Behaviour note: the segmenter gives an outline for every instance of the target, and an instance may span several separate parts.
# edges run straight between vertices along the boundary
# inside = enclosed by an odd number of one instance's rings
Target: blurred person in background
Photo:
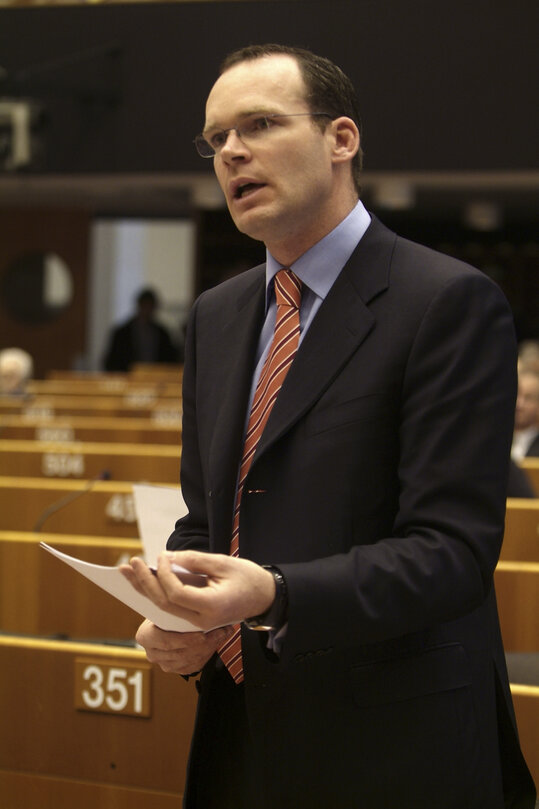
[[[33,377],[33,360],[30,354],[23,349],[12,347],[0,351],[0,394],[7,395],[25,395],[28,381]]]
[[[529,366],[519,366],[518,385],[518,392],[515,413],[515,427],[511,455],[514,461],[518,462],[525,457],[539,457],[539,373],[535,371]]]
[[[134,363],[174,363],[179,362],[179,353],[166,328],[157,321],[155,316],[159,306],[158,294],[151,288],[145,288],[138,293],[136,300],[136,313],[125,322],[113,328],[110,335],[108,347],[104,359],[104,369],[108,371],[128,371]]]

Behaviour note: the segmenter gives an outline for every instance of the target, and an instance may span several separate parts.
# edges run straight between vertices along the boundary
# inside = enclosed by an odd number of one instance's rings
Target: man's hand
[[[233,633],[233,627],[225,627],[208,632],[198,632],[180,633],[162,630],[146,619],[140,626],[136,635],[137,642],[144,647],[148,660],[159,665],[164,672],[186,675],[198,672]]]
[[[158,559],[157,575],[153,574],[146,564],[139,558],[131,559],[130,564],[121,566],[122,572],[135,588],[162,609],[186,620],[205,631],[238,623],[245,619],[265,612],[271,605],[275,597],[275,583],[271,573],[252,561],[227,555],[204,553],[196,551],[163,552]],[[199,587],[182,583],[170,568],[173,562],[193,572],[206,574],[207,586]]]

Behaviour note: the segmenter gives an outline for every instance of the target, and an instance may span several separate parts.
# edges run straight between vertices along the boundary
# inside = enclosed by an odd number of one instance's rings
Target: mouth
[[[247,182],[240,184],[234,189],[233,194],[233,199],[239,200],[253,193],[266,185],[262,183]]]

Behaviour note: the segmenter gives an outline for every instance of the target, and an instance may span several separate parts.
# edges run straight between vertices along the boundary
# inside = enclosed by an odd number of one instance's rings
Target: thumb
[[[159,565],[171,570],[185,583],[202,585],[207,582],[196,581],[195,577],[199,574],[205,574],[209,576],[215,576],[222,565],[219,561],[221,558],[228,559],[228,557],[218,554],[214,554],[191,550],[174,552],[166,551],[160,554],[159,559]]]

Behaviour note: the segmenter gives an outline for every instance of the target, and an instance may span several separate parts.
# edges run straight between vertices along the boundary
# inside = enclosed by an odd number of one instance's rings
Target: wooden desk
[[[17,415],[0,415],[0,438],[11,440],[41,440],[61,442],[79,441],[86,442],[110,442],[144,444],[166,444],[181,447],[181,427],[179,423],[175,425],[168,423],[161,424],[149,418],[86,416],[69,416],[45,418],[27,416]]]
[[[90,640],[113,640],[132,641],[142,617],[40,547],[38,542],[43,541],[67,554],[98,565],[114,566],[134,555],[141,555],[142,547],[139,541],[106,537],[93,537],[89,536],[71,537],[60,534],[40,534],[18,531],[0,531],[0,632]]]
[[[147,381],[152,380],[170,381],[174,382],[179,374],[181,379],[183,375],[183,364],[165,363],[154,364],[142,363],[135,363],[131,368],[129,372],[130,379],[135,380],[143,380]]]
[[[0,475],[11,476],[36,476],[87,479],[105,475],[109,478],[122,481],[143,481],[155,483],[175,483],[179,480],[180,460],[180,447],[159,444],[147,445],[91,442],[73,443],[61,443],[41,441],[7,440],[0,440]]]
[[[49,395],[22,398],[4,396],[0,396],[0,414],[9,415],[21,415],[47,417],[71,415],[88,416],[130,417],[149,418],[161,424],[165,421],[178,423],[181,418],[181,401],[172,396],[168,398],[133,395],[129,394],[84,396],[53,394]]]
[[[530,479],[536,494],[539,498],[539,458],[535,457],[528,458],[525,458],[520,461],[520,465],[526,472]]]
[[[515,711],[521,746],[523,753],[536,785],[539,785],[539,687],[519,684],[511,684],[511,690]]]
[[[119,647],[38,640],[0,636],[0,707],[3,731],[0,735],[0,793],[3,807],[11,809],[41,809],[51,807],[73,807],[87,809],[179,809],[185,782],[185,769],[193,723],[196,697],[194,684],[148,665],[143,651]],[[93,678],[86,683],[90,697],[118,699],[126,688],[131,703],[137,683],[129,686],[121,671],[142,670],[146,683],[149,670],[151,708],[149,717],[75,709],[75,696],[79,691],[75,676],[76,660],[88,660],[104,672],[101,696]],[[116,691],[107,689],[111,664],[118,670],[112,679],[112,685],[120,683]]]
[[[533,651],[539,650],[539,563],[527,562],[500,561],[495,571],[494,577],[502,635],[505,650],[518,652]]]
[[[539,562],[539,499],[523,499],[509,498],[507,504],[504,539],[502,545],[500,559],[508,561]]]
[[[178,373],[175,382],[157,379],[146,381],[129,378],[120,379],[113,377],[80,378],[34,380],[28,383],[26,389],[28,393],[35,396],[58,395],[80,396],[103,395],[121,395],[124,399],[135,398],[172,398],[179,400],[182,394],[181,377]]]
[[[39,531],[36,524],[41,520],[41,528],[55,533],[112,536],[137,539],[139,535],[134,506],[131,483],[44,478],[0,477],[0,530]]]
[[[157,364],[135,363],[130,371],[126,372],[55,370],[51,370],[47,375],[47,379],[62,380],[101,380],[105,382],[112,380],[127,382],[143,382],[167,381],[174,383],[181,381],[183,374],[183,363],[161,363]]]

